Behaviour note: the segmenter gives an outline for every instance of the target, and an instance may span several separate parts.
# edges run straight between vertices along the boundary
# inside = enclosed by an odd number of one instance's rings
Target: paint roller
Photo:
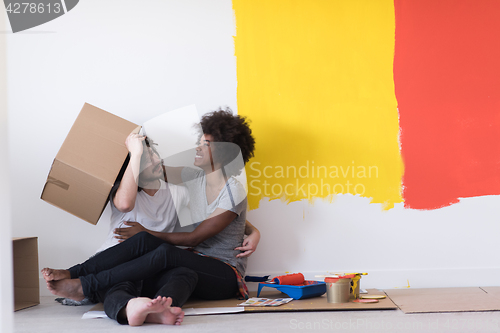
[[[260,282],[258,286],[257,296],[258,298],[262,289],[265,286],[274,288],[294,299],[299,299],[320,296],[326,292],[326,285],[324,282],[314,281],[307,281],[302,273],[291,273],[293,274],[280,275],[272,278],[270,282]]]
[[[294,274],[289,274],[277,276],[273,278],[271,283],[277,284],[280,285],[303,285],[305,281],[304,275],[301,273],[292,273]]]

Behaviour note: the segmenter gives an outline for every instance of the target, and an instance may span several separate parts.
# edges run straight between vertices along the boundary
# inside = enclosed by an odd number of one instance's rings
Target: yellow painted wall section
[[[385,209],[393,208],[394,203],[402,202],[401,185],[403,166],[398,143],[399,127],[393,77],[394,35],[395,29],[394,6],[391,0],[233,0],[236,22],[235,51],[237,62],[237,93],[238,113],[249,118],[257,142],[255,157],[246,165],[250,209],[256,209],[262,197],[279,198],[288,202],[304,199],[326,198],[332,201],[339,192],[372,198],[372,203],[382,203]]]

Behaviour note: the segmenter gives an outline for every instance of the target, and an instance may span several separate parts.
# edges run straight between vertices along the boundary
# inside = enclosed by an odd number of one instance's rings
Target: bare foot
[[[164,304],[165,302],[160,295],[158,298],[152,299],[145,297],[139,297],[129,300],[125,309],[125,313],[128,320],[129,326],[138,326],[142,325],[145,321],[148,315],[155,313],[159,313],[164,311]]]
[[[82,288],[81,283],[79,279],[62,279],[64,280],[52,281],[47,281],[47,287],[52,294],[63,297],[72,299],[76,301],[82,301],[85,297]]]
[[[172,299],[169,297],[162,297],[163,311],[161,312],[148,314],[144,322],[153,323],[163,324],[170,325],[180,325],[182,322],[184,317],[184,313],[181,308],[177,307],[171,307]]]
[[[69,271],[68,270],[56,269],[49,268],[45,268],[41,270],[41,272],[43,276],[46,281],[55,281],[65,279],[71,279],[71,276]]]

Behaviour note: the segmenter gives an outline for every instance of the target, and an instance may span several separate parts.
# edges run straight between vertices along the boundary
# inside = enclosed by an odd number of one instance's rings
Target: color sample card
[[[285,304],[293,300],[293,298],[280,298],[276,299],[260,298],[250,298],[243,303],[237,305],[242,306],[254,306],[258,307],[265,306],[279,306],[283,304]]]

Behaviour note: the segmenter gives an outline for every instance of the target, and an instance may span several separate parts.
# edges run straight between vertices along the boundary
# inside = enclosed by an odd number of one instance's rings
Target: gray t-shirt
[[[189,192],[190,208],[192,218],[196,227],[205,220],[218,208],[231,211],[237,214],[235,218],[226,228],[216,235],[206,240],[195,247],[195,250],[209,256],[221,259],[227,262],[236,268],[241,275],[244,276],[247,264],[247,258],[235,258],[241,252],[233,249],[237,247],[241,246],[243,241],[245,228],[247,204],[246,192],[242,184],[233,177],[229,178],[226,184],[217,197],[210,205],[207,203],[206,192],[206,182],[205,173],[201,170],[185,167],[182,171],[182,179]]]

